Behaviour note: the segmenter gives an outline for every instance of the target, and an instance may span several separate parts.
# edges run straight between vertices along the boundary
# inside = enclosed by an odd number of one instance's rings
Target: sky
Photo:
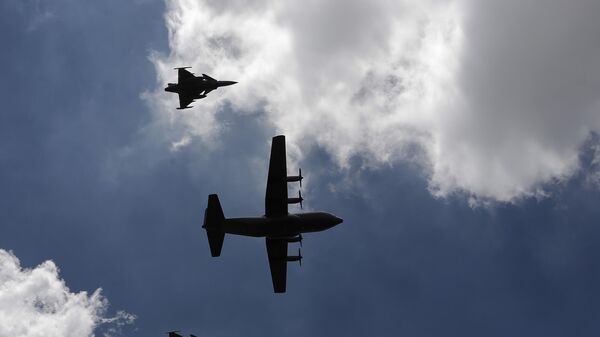
[[[600,30],[598,1],[475,1],[463,0],[393,1],[157,0],[108,1],[38,0],[7,0],[0,2],[0,60],[3,64],[0,85],[0,302],[0,337],[159,336],[174,329],[200,336],[401,336],[596,336],[600,330],[600,136]],[[226,216],[262,215],[271,136],[286,134],[289,174],[302,167],[304,211],[321,210],[339,215],[345,222],[327,231],[304,236],[302,266],[289,264],[287,294],[273,294],[264,240],[227,235],[220,258],[211,258],[202,222],[208,194],[218,193]],[[163,90],[167,82],[175,82],[177,66],[192,66],[192,71],[239,83],[216,91],[180,112],[176,96]]]

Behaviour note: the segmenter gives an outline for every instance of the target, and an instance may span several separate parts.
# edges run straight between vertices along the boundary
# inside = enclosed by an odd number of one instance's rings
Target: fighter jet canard
[[[219,81],[205,74],[201,76],[196,76],[192,73],[186,70],[188,67],[173,68],[178,70],[178,83],[168,83],[167,87],[164,90],[168,92],[178,93],[179,98],[180,107],[176,109],[184,109],[193,107],[188,105],[198,99],[205,98],[208,93],[220,87],[232,85],[238,83],[233,81]]]
[[[303,178],[300,169],[298,176],[287,176],[285,136],[281,135],[273,137],[270,158],[265,200],[265,216],[259,217],[225,218],[217,194],[208,195],[208,203],[205,213],[203,228],[206,230],[212,257],[220,256],[225,234],[231,234],[255,237],[265,237],[269,264],[273,286],[275,293],[285,293],[286,287],[287,263],[293,261],[301,262],[302,257],[299,250],[297,256],[288,256],[288,243],[302,243],[302,233],[323,231],[342,223],[342,219],[326,212],[318,212],[295,214],[288,213],[288,204],[302,204],[303,199],[300,192],[298,197],[292,198],[288,197],[287,184],[291,182],[301,182]]]

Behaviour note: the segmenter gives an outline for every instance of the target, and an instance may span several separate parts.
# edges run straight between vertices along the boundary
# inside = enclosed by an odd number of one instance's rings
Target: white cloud
[[[520,197],[544,195],[543,184],[568,179],[578,168],[578,150],[590,133],[600,131],[599,91],[600,84],[600,22],[593,17],[600,9],[600,2],[583,0],[564,3],[505,1],[347,1],[319,1],[233,0],[225,1],[167,0],[166,24],[169,31],[170,55],[152,54],[151,59],[156,66],[159,88],[145,95],[162,124],[183,126],[179,145],[189,144],[190,134],[208,141],[223,130],[216,114],[228,101],[239,114],[264,110],[268,120],[292,142],[305,149],[315,144],[323,146],[343,167],[352,156],[363,156],[371,167],[406,160],[418,161],[427,172],[431,192],[441,197],[457,192],[469,194],[471,198],[510,201]],[[209,73],[220,79],[239,81],[235,86],[214,92],[189,113],[173,114],[177,97],[163,93],[162,86],[176,77],[173,66],[193,65],[195,71]],[[412,150],[416,147],[422,150],[417,157]]]
[[[595,142],[592,146],[591,144],[592,157],[591,159],[589,173],[586,178],[588,185],[596,188],[600,187],[600,143],[596,137]]]
[[[94,329],[102,324],[108,324],[108,329],[104,336],[113,336],[123,324],[131,324],[136,316],[119,311],[115,317],[104,317],[109,302],[101,295],[101,288],[90,294],[84,291],[72,293],[63,280],[59,278],[57,266],[51,261],[47,261],[31,269],[25,269],[21,267],[18,258],[11,252],[0,249],[0,337],[80,337],[93,336]]]

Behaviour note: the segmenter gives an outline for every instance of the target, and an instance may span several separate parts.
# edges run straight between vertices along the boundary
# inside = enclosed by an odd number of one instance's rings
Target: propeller
[[[301,247],[302,247],[302,242],[303,238],[301,234],[299,234],[299,240],[300,238],[299,242]]]
[[[299,202],[301,209],[303,208],[303,199],[301,194],[301,190],[298,190]]]
[[[298,248],[298,252],[299,260],[298,259],[300,267],[302,266],[302,262],[300,261],[302,261],[302,257],[300,248]]]
[[[302,177],[303,179],[301,172],[301,168],[299,168],[299,172],[298,174],[300,178],[299,183],[300,188],[302,188]]]

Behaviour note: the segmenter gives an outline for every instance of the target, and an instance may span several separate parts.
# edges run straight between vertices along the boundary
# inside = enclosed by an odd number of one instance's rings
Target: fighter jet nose
[[[220,86],[227,86],[232,85],[237,83],[239,82],[231,81],[220,81]]]

